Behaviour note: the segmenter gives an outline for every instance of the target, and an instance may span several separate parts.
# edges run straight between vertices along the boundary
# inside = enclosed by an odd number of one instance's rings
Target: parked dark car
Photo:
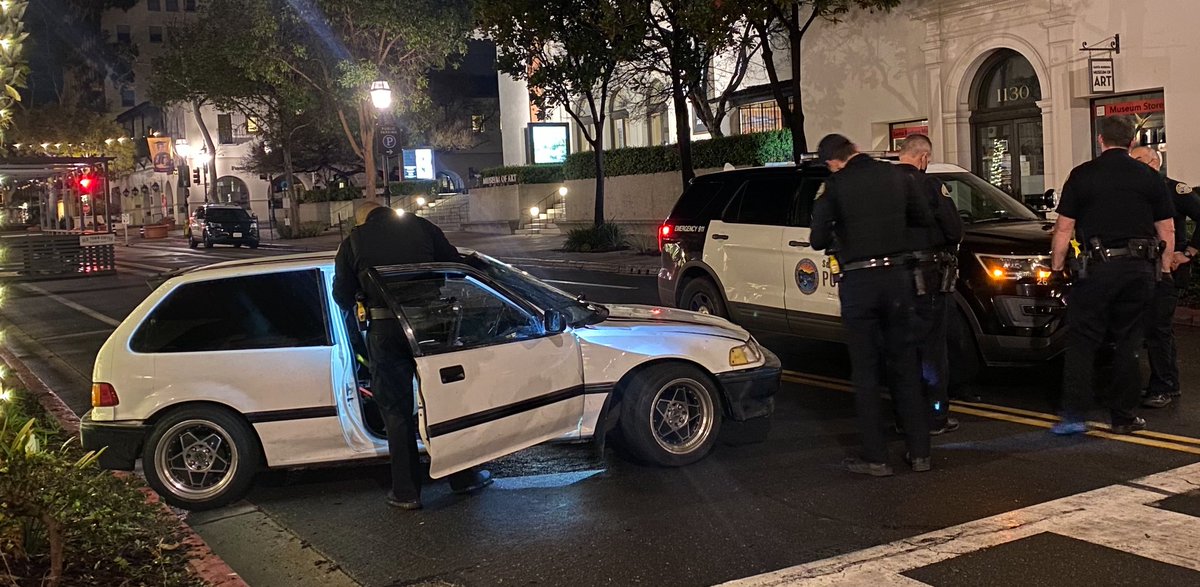
[[[201,244],[206,248],[211,248],[216,244],[226,244],[238,247],[245,245],[256,249],[259,245],[259,234],[257,218],[240,206],[232,204],[205,204],[195,209],[190,217],[186,233],[190,248],[195,249]]]

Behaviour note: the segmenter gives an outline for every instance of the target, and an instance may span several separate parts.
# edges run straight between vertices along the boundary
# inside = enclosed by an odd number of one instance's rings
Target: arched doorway
[[[1040,84],[1034,68],[1025,57],[1013,50],[1002,49],[995,52],[981,67],[973,85],[971,125],[973,141],[973,172],[1023,202],[1026,196],[1041,195],[1045,190],[1045,159],[1041,110],[1036,103],[1042,98]]]
[[[235,176],[225,176],[218,179],[215,183],[214,201],[218,203],[229,203],[238,204],[248,208],[249,204],[249,192],[245,182]]]

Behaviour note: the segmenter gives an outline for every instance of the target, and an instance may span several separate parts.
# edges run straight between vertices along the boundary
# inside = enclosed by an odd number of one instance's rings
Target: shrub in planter
[[[504,166],[485,169],[481,171],[481,177],[485,178],[492,177],[499,177],[509,175],[515,175],[519,184],[534,184],[557,183],[564,181],[563,164],[535,164],[522,166]]]
[[[394,196],[424,195],[436,193],[437,182],[425,180],[406,180],[401,182],[389,184],[390,193]]]
[[[131,478],[119,478],[95,466],[97,454],[80,450],[74,437],[68,437],[47,420],[36,404],[18,392],[0,406],[0,559],[10,585],[128,585],[199,586],[203,584],[190,574],[175,523],[159,505],[149,503]]]
[[[327,227],[326,223],[316,221],[301,223],[298,228],[294,230],[292,226],[282,225],[277,225],[276,229],[281,239],[308,238],[319,236],[324,233]]]
[[[697,141],[692,144],[693,169],[719,168],[728,163],[737,166],[759,166],[764,164],[792,160],[790,130],[781,130],[730,136]],[[605,151],[605,173],[607,177],[679,171],[681,164],[676,145],[626,148]],[[586,179],[595,177],[594,152],[588,151],[569,155],[563,169],[566,179]]]
[[[624,229],[619,225],[612,223],[605,223],[600,225],[573,229],[568,232],[564,246],[564,251],[575,252],[603,252],[623,249],[627,247],[627,241]]]

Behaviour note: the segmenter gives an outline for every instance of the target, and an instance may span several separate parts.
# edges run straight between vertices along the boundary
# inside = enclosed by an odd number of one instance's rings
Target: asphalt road
[[[330,572],[363,585],[707,585],[805,565],[776,575],[748,579],[746,584],[785,584],[811,577],[827,583],[1056,585],[1137,583],[1200,584],[1194,541],[1200,534],[1200,468],[1177,469],[1200,461],[1200,403],[1192,400],[1200,388],[1200,331],[1179,329],[1185,399],[1178,405],[1147,414],[1153,432],[1132,437],[1091,436],[1062,439],[1047,433],[1058,383],[1053,368],[989,371],[977,388],[982,403],[955,405],[963,429],[935,439],[934,472],[920,475],[902,471],[889,479],[862,479],[845,474],[837,465],[856,445],[852,396],[845,391],[849,368],[844,346],[762,336],[761,341],[783,358],[787,372],[769,438],[763,443],[739,444],[733,429],[707,460],[680,470],[636,466],[614,454],[596,455],[589,445],[549,445],[494,463],[497,484],[475,496],[453,496],[441,482],[426,488],[426,509],[413,514],[390,510],[383,502],[388,470],[374,465],[267,475],[242,504],[193,518],[203,536],[253,585],[301,585],[269,559],[270,545],[251,543],[254,523],[281,527],[291,541],[315,553],[313,574]],[[119,275],[7,286],[2,311],[6,340],[79,413],[88,408],[91,361],[113,326],[151,291],[145,280],[159,272],[213,261],[280,253],[266,249],[197,251],[166,244],[119,249]],[[653,278],[527,266],[533,274],[596,301],[657,303]],[[1085,515],[1109,530],[1097,538],[1076,522]]]

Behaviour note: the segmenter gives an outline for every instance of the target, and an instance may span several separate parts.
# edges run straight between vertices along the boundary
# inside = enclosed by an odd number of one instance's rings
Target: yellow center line
[[[990,404],[955,400],[951,402],[950,411],[957,413],[1049,429],[1059,421],[1059,417],[1053,414]],[[1085,433],[1089,436],[1200,455],[1200,438],[1189,437],[1150,431],[1140,431],[1130,435],[1119,435],[1107,431],[1108,425],[1097,422],[1087,422],[1092,429]],[[785,370],[781,379],[788,382],[845,392],[853,392],[852,387],[848,381],[835,378]]]

